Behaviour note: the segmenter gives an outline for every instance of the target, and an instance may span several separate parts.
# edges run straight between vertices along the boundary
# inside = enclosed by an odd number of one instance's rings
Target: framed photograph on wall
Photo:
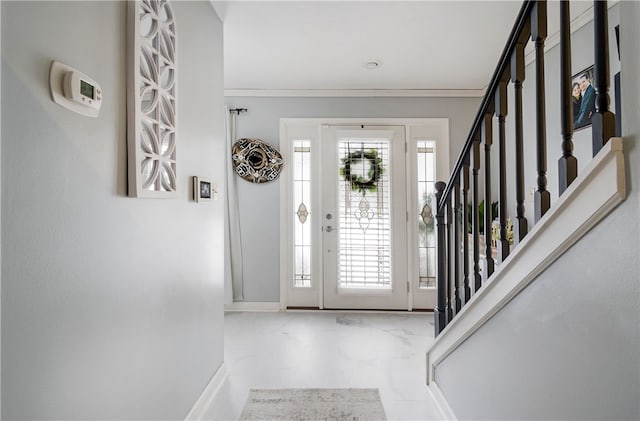
[[[587,127],[591,125],[591,118],[595,110],[595,105],[596,93],[593,85],[594,67],[593,65],[572,76],[572,96],[574,123],[574,129],[576,130]]]

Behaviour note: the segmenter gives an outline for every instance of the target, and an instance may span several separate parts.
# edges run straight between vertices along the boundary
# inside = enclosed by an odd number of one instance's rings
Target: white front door
[[[405,149],[405,126],[323,127],[322,138],[322,225],[323,285],[324,307],[340,309],[408,309],[407,212]]]
[[[336,119],[282,119],[281,124],[281,149],[285,162],[281,178],[281,304],[290,308],[381,309],[434,309],[436,296],[435,273],[434,180],[448,178],[448,121],[441,119],[372,119],[368,121]]]

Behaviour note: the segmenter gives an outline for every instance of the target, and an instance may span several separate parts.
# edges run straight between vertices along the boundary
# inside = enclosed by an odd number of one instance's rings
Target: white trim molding
[[[224,94],[225,97],[430,97],[434,98],[451,97],[483,97],[485,93],[485,89],[407,89],[403,90],[399,89],[225,89]]]
[[[435,379],[435,367],[494,315],[514,298],[539,275],[619,204],[626,198],[626,193],[623,143],[621,138],[611,138],[603,148],[574,181],[554,205],[533,228],[519,245],[497,269],[480,291],[464,306],[462,310],[437,337],[434,343],[427,353],[427,384],[431,384]]]
[[[242,301],[238,302],[234,302],[231,304],[225,304],[224,309],[226,311],[249,312],[279,312],[281,309],[281,304],[278,302],[251,302]]]
[[[228,371],[224,362],[223,362],[218,369],[199,397],[186,417],[185,420],[190,421],[198,421],[203,419],[218,391],[228,376]]]
[[[437,410],[440,412],[441,419],[445,420],[456,421],[457,419],[453,411],[435,381],[433,381],[426,387],[429,393],[436,405]]]

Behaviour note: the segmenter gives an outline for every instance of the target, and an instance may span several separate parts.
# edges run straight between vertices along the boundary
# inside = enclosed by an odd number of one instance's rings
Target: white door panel
[[[344,127],[325,127],[322,134],[323,226],[323,250],[324,308],[408,309],[406,234],[406,207],[404,126],[384,126],[359,129]]]

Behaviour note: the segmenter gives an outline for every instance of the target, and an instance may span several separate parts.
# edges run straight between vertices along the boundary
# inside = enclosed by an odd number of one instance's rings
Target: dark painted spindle
[[[558,162],[559,178],[559,194],[561,195],[577,176],[578,170],[577,158],[573,154],[573,139],[574,121],[572,95],[571,45],[570,14],[570,5],[568,1],[560,1],[560,40],[561,74],[560,82],[561,88],[561,115],[562,155]]]
[[[460,311],[461,307],[460,293],[459,289],[460,283],[460,227],[461,223],[460,219],[461,215],[460,208],[460,195],[459,180],[457,180],[452,191],[454,201],[453,220],[454,224],[453,231],[453,244],[454,266],[454,301],[453,306],[456,315]]]
[[[595,49],[594,76],[596,97],[595,104],[595,112],[592,117],[592,139],[593,155],[595,156],[609,139],[615,136],[615,116],[609,109],[609,59],[608,36],[608,22],[607,1],[597,0],[594,3],[594,43]]]
[[[621,110],[621,72],[619,72],[614,75],[614,92],[615,104],[616,110]],[[622,129],[621,118],[622,114],[618,111],[618,113],[615,118],[616,124],[615,133],[616,137],[622,137]]]
[[[485,251],[487,272],[486,275],[487,279],[494,273],[494,259],[493,261],[491,242],[492,241],[491,234],[492,216],[491,193],[491,146],[493,142],[493,138],[492,117],[493,111],[485,113],[482,123],[481,134],[482,142],[484,145],[484,156],[485,160],[484,171],[484,188],[485,192],[484,201],[484,219]]]
[[[532,21],[531,24],[532,40],[535,44],[535,68],[536,84],[535,88],[536,96],[536,140],[537,162],[537,189],[534,196],[534,215],[536,223],[547,212],[550,207],[550,193],[547,189],[547,183],[546,124],[545,97],[544,58],[544,45],[547,34],[547,8],[546,0],[540,0],[535,3],[531,17]]]
[[[514,243],[517,244],[524,239],[528,231],[528,221],[524,215],[525,211],[524,203],[525,193],[524,173],[523,130],[522,89],[522,84],[525,78],[525,62],[524,55],[525,43],[517,43],[512,54],[510,70],[511,70],[511,79],[514,85],[514,102],[515,124],[515,151],[516,189],[516,216],[513,227],[514,233]]]
[[[451,197],[447,195],[444,199],[446,203],[446,232],[447,266],[446,305],[446,323],[449,324],[453,318],[452,297],[452,288],[454,281],[453,277],[454,275],[454,269],[452,266],[453,262],[452,255],[455,255],[452,232],[455,228],[452,217],[452,212]]]
[[[480,274],[479,255],[479,238],[480,234],[479,219],[479,208],[480,204],[479,193],[479,173],[481,157],[480,156],[480,138],[475,138],[472,145],[473,159],[472,173],[473,185],[472,210],[473,239],[474,285],[474,293],[480,289],[482,282],[482,278]]]
[[[462,224],[463,246],[463,283],[464,305],[470,300],[471,294],[469,283],[469,266],[470,262],[469,249],[469,237],[468,233],[470,225],[469,222],[469,206],[468,195],[470,179],[469,176],[469,154],[467,154],[463,163],[462,181]]]
[[[621,73],[619,70],[614,76],[614,97],[615,107],[617,114],[615,119],[616,123],[616,128],[615,132],[617,137],[622,137],[621,112]],[[618,62],[620,62],[620,43],[619,24],[614,28],[616,36],[617,52]]]
[[[446,185],[444,182],[439,181],[435,183],[437,210],[436,215],[437,245],[437,303],[434,314],[435,337],[446,327],[446,316],[445,312],[446,302],[446,267],[447,263],[446,254],[446,231],[444,217],[444,209],[442,205],[442,195]]]
[[[501,263],[508,257],[510,251],[510,247],[507,235],[507,179],[506,146],[506,133],[505,124],[508,111],[507,96],[507,88],[509,71],[507,70],[503,79],[499,82],[495,97],[495,114],[498,119],[498,126],[499,132],[498,136],[499,168],[499,196],[498,215],[500,227],[500,236],[497,246],[498,258]]]

